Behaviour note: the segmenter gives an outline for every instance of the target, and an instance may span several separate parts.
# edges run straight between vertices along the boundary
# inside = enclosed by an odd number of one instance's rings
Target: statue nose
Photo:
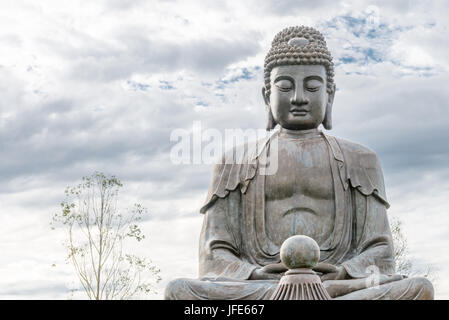
[[[306,98],[304,93],[303,90],[299,89],[298,88],[295,92],[294,96],[290,99],[292,105],[302,105],[310,103],[308,102],[310,101]]]

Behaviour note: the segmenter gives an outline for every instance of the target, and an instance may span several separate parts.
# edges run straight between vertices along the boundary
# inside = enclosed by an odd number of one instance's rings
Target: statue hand
[[[344,267],[342,266],[338,266],[326,263],[320,263],[312,269],[314,270],[314,271],[322,273],[321,278],[322,281],[331,280],[339,280],[346,279],[348,275]]]
[[[278,280],[284,275],[281,273],[273,273],[267,272],[263,269],[266,267],[262,268],[258,268],[253,271],[249,279],[252,280]]]
[[[267,265],[262,268],[263,271],[267,273],[283,273],[287,271],[289,269],[281,262],[273,264],[271,264]]]

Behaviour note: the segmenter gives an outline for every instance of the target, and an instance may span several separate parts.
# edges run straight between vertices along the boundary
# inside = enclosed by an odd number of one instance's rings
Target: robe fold
[[[175,290],[190,292],[186,295],[181,295],[177,298],[220,299],[268,299],[276,287],[277,281],[262,281],[248,280],[255,269],[270,264],[280,262],[280,247],[271,241],[265,223],[265,175],[261,174],[261,165],[269,156],[270,144],[277,136],[278,132],[274,132],[271,136],[264,140],[232,150],[223,156],[222,161],[215,166],[211,183],[206,201],[199,212],[205,214],[200,238],[199,259],[199,280],[178,281],[167,294],[167,298],[176,298]],[[365,278],[375,271],[388,275],[394,274],[394,265],[392,237],[386,212],[389,205],[386,197],[382,170],[376,154],[367,148],[349,141],[322,134],[327,143],[335,198],[335,222],[331,236],[322,243],[318,243],[321,251],[320,262],[343,266],[352,279]]]
[[[214,276],[246,280],[256,267],[279,262],[279,247],[273,244],[266,233],[264,204],[265,200],[265,175],[258,174],[258,157],[268,156],[270,141],[275,137],[276,133],[266,141],[259,142],[256,146],[247,146],[238,151],[232,150],[234,154],[243,152],[240,163],[225,163],[234,158],[228,154],[224,156],[221,162],[215,166],[211,186],[205,203],[199,212],[206,213],[200,240],[200,276]],[[362,278],[368,275],[367,268],[374,265],[384,274],[394,274],[392,238],[385,210],[389,207],[386,197],[382,171],[376,154],[367,148],[345,140],[323,135],[328,145],[335,196],[335,224],[331,237],[324,243],[320,243],[321,253],[321,262],[343,265],[350,276],[354,278]],[[213,254],[216,249],[221,249],[218,255]]]

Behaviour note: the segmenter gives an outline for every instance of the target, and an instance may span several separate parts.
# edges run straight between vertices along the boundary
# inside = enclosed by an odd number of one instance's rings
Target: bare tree
[[[160,270],[148,259],[125,253],[124,248],[129,240],[135,240],[139,242],[145,238],[138,223],[148,211],[139,204],[135,204],[130,210],[120,210],[118,204],[119,189],[124,185],[114,176],[107,177],[102,173],[96,172],[91,176],[82,178],[82,183],[74,187],[68,187],[65,191],[66,199],[61,204],[61,211],[53,216],[52,227],[63,226],[66,232],[66,238],[64,244],[68,251],[67,262],[72,264],[83,288],[89,299],[128,299],[156,291],[154,284],[160,281]]]
[[[410,256],[407,239],[405,234],[403,231],[402,221],[397,218],[393,218],[390,225],[393,239],[394,249],[394,258],[396,269],[396,273],[408,276],[420,276],[425,277],[432,281],[435,280],[436,275],[430,266],[422,267],[416,266]]]

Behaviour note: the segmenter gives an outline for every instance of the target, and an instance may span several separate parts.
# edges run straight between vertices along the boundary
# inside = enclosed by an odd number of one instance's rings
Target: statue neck
[[[286,129],[281,127],[279,132],[279,136],[282,137],[297,139],[306,139],[310,138],[319,137],[322,135],[322,132],[316,128],[304,130],[294,130]]]

